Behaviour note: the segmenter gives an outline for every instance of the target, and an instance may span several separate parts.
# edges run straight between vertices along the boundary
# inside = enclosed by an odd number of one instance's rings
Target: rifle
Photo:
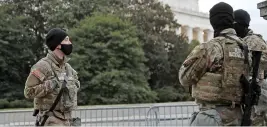
[[[253,68],[252,73],[252,77],[251,81],[248,81],[246,77],[243,75],[241,76],[240,81],[243,87],[244,92],[243,101],[242,107],[244,112],[242,118],[241,126],[250,126],[251,124],[251,118],[250,120],[251,114],[252,106],[258,104],[258,102],[261,90],[259,85],[257,83],[257,79],[259,67],[262,52],[260,51],[253,51],[252,54],[253,54],[252,61],[252,66]]]
[[[34,115],[36,117],[39,112],[39,109],[34,109],[33,113],[33,117]],[[35,124],[35,126],[39,126],[39,122],[37,117],[36,119]]]

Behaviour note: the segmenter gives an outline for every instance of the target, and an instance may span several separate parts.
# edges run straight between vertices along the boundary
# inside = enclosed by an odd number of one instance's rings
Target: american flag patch
[[[45,77],[45,76],[39,69],[35,69],[33,70],[32,70],[31,74],[32,74],[40,80],[43,81]]]

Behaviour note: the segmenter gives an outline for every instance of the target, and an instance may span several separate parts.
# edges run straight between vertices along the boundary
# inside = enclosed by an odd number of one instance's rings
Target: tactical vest
[[[237,41],[240,41],[238,40],[234,40],[227,38],[217,37],[221,39],[217,42],[220,46],[223,52],[223,71],[219,72],[206,72],[203,77],[199,80],[197,84],[192,86],[192,95],[196,100],[214,103],[223,104],[229,104],[233,103],[240,104],[243,93],[242,89],[242,85],[239,81],[240,78],[242,74],[247,74],[249,66],[244,64],[245,58],[244,54],[240,47],[239,46]]]
[[[77,93],[80,86],[76,83],[74,76],[75,74],[74,75],[75,72],[67,62],[65,65],[65,69],[59,70],[61,69],[55,69],[59,67],[56,67],[57,65],[47,58],[44,58],[41,60],[46,61],[47,65],[46,66],[48,70],[48,73],[44,75],[46,75],[46,79],[44,79],[44,81],[48,79],[50,79],[54,77],[58,77],[59,81],[57,83],[58,87],[55,88],[53,92],[49,93],[45,96],[40,98],[35,98],[34,100],[35,108],[41,110],[47,110],[51,107],[54,102],[54,101],[59,93],[60,90],[64,79],[64,75],[67,74],[69,78],[66,85],[67,89],[68,92],[62,94],[60,102],[59,101],[55,109],[55,110],[59,110],[63,112],[68,111],[70,111],[77,108]]]

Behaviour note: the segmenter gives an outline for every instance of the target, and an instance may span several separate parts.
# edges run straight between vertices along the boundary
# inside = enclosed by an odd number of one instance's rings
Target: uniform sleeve
[[[25,85],[24,94],[25,97],[29,99],[38,98],[45,96],[47,93],[51,92],[54,87],[54,84],[57,82],[54,80],[45,80],[49,78],[46,77],[47,72],[47,68],[46,70],[47,65],[43,63],[37,63],[37,64],[33,66],[29,75],[27,78]]]
[[[78,73],[73,69],[73,73],[75,81],[76,86],[77,84],[78,89],[80,89],[80,82],[78,77]]]
[[[75,83],[78,88],[79,90],[81,86],[78,75],[78,72],[72,68],[70,64],[66,64],[71,68],[73,76]]]
[[[71,65],[68,63],[66,63],[67,68],[69,68],[70,69],[74,79],[75,83],[75,84],[78,88],[79,90],[80,88],[80,81],[79,80],[77,71],[73,69]]]
[[[207,43],[202,43],[193,49],[192,51],[183,63],[179,71],[179,80],[182,86],[190,86],[195,85],[206,72],[208,69],[212,64],[216,57],[213,55],[217,53],[214,53],[214,47],[216,47],[215,45],[207,47],[209,46],[208,45]],[[210,48],[208,47],[212,47]]]

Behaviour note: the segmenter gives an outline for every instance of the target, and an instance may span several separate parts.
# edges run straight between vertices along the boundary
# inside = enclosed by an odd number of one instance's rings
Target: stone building
[[[159,0],[165,4],[167,4],[171,7],[176,19],[177,19],[178,23],[182,25],[180,29],[178,30],[177,31],[178,34],[183,34],[187,36],[189,40],[190,43],[191,41],[192,40],[197,40],[202,43],[205,42],[206,42],[213,38],[213,30],[211,24],[210,26],[209,18],[209,14],[205,13],[199,11],[199,0]]]

